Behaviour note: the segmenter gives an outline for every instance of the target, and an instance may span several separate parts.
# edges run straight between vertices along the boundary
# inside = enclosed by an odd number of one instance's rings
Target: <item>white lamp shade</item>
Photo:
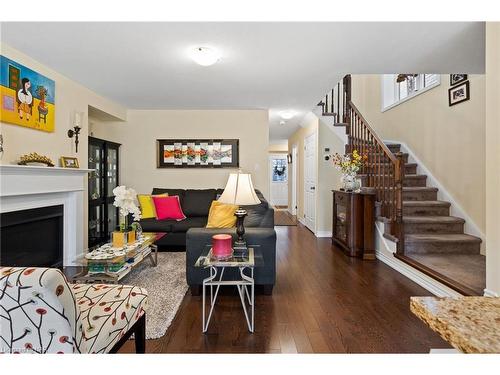
[[[244,205],[255,205],[261,203],[255,192],[250,174],[236,173],[231,173],[229,177],[225,188],[218,201],[225,204]]]

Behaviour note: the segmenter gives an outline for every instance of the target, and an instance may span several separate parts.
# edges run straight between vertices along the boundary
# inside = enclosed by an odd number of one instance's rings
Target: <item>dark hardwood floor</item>
[[[256,303],[255,334],[248,333],[238,295],[227,294],[220,296],[207,334],[201,333],[201,297],[193,297],[188,292],[167,334],[159,339],[147,341],[146,351],[150,353],[419,353],[428,353],[430,348],[450,348],[448,344],[416,318],[409,310],[409,296],[430,295],[427,291],[379,261],[364,261],[346,257],[340,250],[331,248],[329,239],[316,239],[311,232],[300,224],[296,226],[276,228],[278,235],[278,259],[277,282],[272,296],[257,295]],[[120,352],[134,352],[133,341],[129,341]]]

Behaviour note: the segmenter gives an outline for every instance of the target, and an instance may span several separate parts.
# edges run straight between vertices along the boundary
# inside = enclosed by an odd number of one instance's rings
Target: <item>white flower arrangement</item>
[[[120,215],[125,218],[125,229],[127,229],[126,221],[129,214],[132,214],[134,221],[139,221],[141,217],[141,213],[138,205],[137,198],[137,194],[135,190],[131,188],[127,188],[126,186],[119,186],[112,190],[115,197],[113,205],[120,209]]]

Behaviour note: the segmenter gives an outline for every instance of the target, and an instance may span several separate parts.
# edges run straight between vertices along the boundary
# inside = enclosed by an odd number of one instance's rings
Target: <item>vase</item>
[[[128,244],[132,244],[135,243],[136,239],[136,231],[131,228],[129,228],[129,231],[127,233],[127,242]]]
[[[112,234],[112,247],[115,248],[121,248],[127,243],[128,239],[128,237],[127,232],[118,231],[114,231]]]
[[[360,188],[358,179],[356,178],[356,174],[343,174],[341,177],[341,181],[343,190],[348,191],[355,191],[360,189],[358,188]]]

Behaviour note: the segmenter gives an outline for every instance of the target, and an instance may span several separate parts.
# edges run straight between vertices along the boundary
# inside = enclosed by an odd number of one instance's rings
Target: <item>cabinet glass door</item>
[[[107,230],[107,234],[106,234],[108,238],[111,238],[111,234],[117,227],[119,225],[118,220],[118,209],[112,203],[108,203],[108,207],[107,208],[108,212],[107,225],[108,223]]]
[[[113,197],[113,189],[118,186],[118,148],[111,147],[107,147],[107,161],[106,159],[107,167],[107,191],[108,197]]]
[[[101,206],[95,206],[93,207],[89,207],[89,216],[88,220],[89,220],[88,226],[89,236],[89,247],[99,243],[104,239],[103,226],[103,214]]]
[[[118,209],[113,206],[114,198],[113,189],[119,185],[119,144],[105,140],[92,137],[89,137],[89,151],[88,162],[89,168],[95,170],[90,173],[88,182],[89,198],[89,246],[98,245],[110,240],[110,232],[115,230],[118,223]]]
[[[89,185],[88,192],[89,196],[89,200],[95,200],[101,198],[103,189],[102,182],[102,176],[103,172],[102,167],[103,166],[102,159],[103,149],[99,145],[93,144],[89,144],[88,168],[95,170],[89,173],[89,177],[88,181]]]

